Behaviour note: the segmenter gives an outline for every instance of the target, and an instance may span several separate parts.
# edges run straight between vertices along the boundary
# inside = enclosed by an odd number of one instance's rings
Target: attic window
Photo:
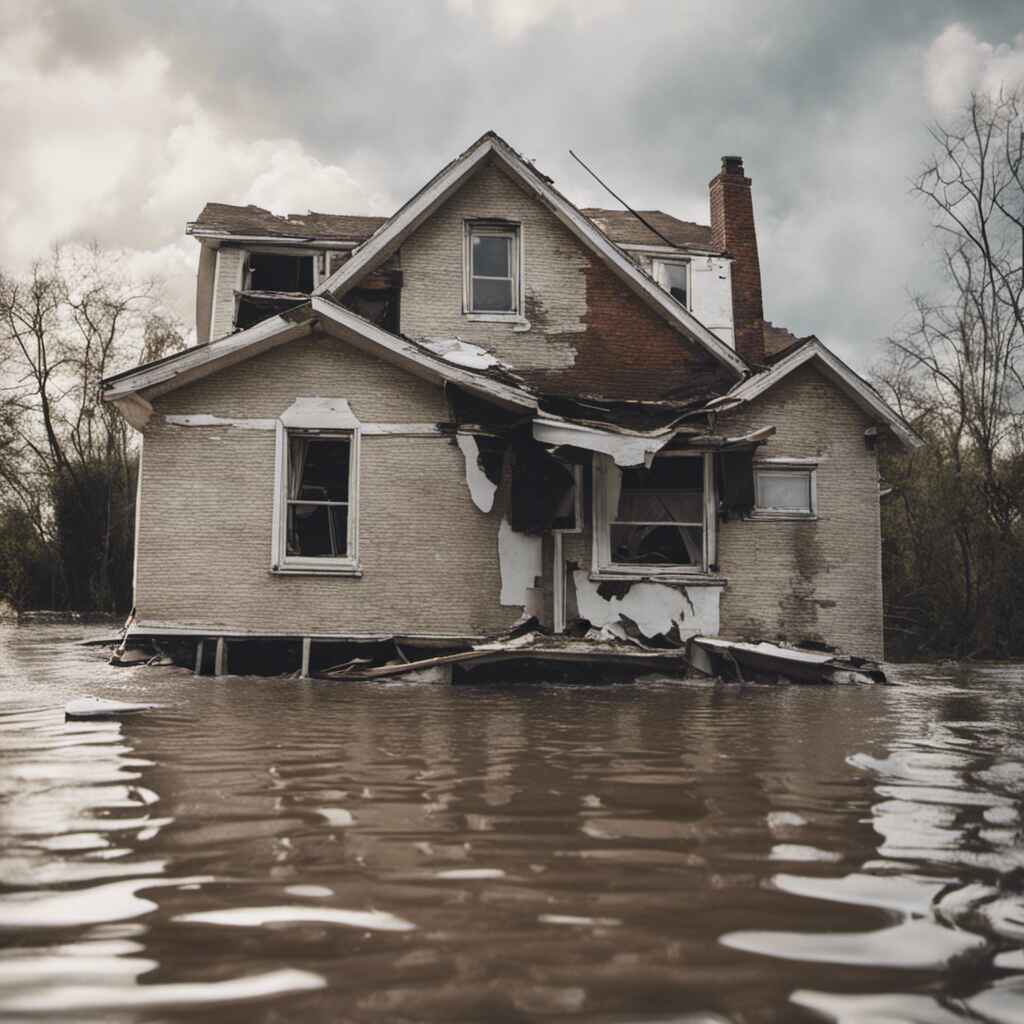
[[[243,290],[300,293],[310,293],[314,285],[314,257],[310,255],[301,255],[285,253],[249,252],[247,259]]]
[[[467,312],[479,314],[517,315],[520,308],[520,256],[519,229],[518,225],[475,222],[466,222],[465,308]]]
[[[672,261],[655,259],[653,263],[653,275],[658,284],[675,298],[685,307],[689,308],[689,261]]]

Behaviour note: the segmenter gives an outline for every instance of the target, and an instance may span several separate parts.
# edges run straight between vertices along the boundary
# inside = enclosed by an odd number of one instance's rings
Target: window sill
[[[681,584],[696,586],[725,586],[729,581],[723,576],[696,571],[690,573],[680,570],[663,570],[640,569],[635,571],[621,571],[603,568],[589,572],[589,580],[596,582],[643,582]]]
[[[289,565],[273,565],[270,570],[271,575],[318,575],[349,577],[360,578],[363,574],[361,569],[358,565],[338,566],[323,566]]]
[[[793,512],[769,512],[765,511],[761,512],[755,511],[744,517],[745,521],[755,522],[759,521],[764,522],[792,521],[795,522],[811,522],[819,520],[817,514],[813,514]]]
[[[470,322],[499,323],[509,324],[524,329],[530,329],[530,321],[518,313],[483,313],[464,311],[463,317]]]

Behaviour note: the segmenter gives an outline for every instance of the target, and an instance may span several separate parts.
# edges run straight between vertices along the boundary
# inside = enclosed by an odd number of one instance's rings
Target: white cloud
[[[928,99],[933,112],[941,118],[955,114],[963,107],[971,90],[989,93],[1024,83],[1024,33],[1018,35],[1013,42],[995,46],[980,39],[968,28],[959,22],[946,27],[928,49],[925,61],[925,77]]]
[[[496,35],[514,40],[530,30],[562,14],[569,15],[574,26],[578,28],[625,10],[627,5],[621,0],[448,0],[448,8],[454,13],[468,17],[476,16],[486,21]]]

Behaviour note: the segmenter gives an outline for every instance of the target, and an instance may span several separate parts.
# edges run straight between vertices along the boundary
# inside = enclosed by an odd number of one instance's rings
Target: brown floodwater
[[[404,682],[352,684],[237,677],[197,679],[177,668],[111,669],[98,650],[77,646],[79,627],[0,627],[0,1017],[11,1020],[285,1022],[475,1021],[722,1022],[1024,1022],[1024,842],[1020,817],[1024,776],[1024,672],[1020,666],[906,666],[891,673],[898,685],[831,687],[714,685],[659,678],[619,685],[446,686]],[[64,722],[64,702],[85,695],[161,703],[163,707],[116,722]]]

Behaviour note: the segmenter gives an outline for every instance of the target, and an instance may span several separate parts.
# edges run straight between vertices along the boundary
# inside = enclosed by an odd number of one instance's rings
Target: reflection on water
[[[1020,821],[1024,734],[1017,668],[901,670],[898,687],[720,687],[658,679],[625,686],[456,688],[415,683],[331,684],[262,679],[195,679],[177,668],[112,669],[61,628],[0,629],[0,1018],[123,1021],[430,1021],[769,1022],[1024,1021],[1024,851]],[[63,702],[83,694],[166,705],[122,722],[64,723]]]

